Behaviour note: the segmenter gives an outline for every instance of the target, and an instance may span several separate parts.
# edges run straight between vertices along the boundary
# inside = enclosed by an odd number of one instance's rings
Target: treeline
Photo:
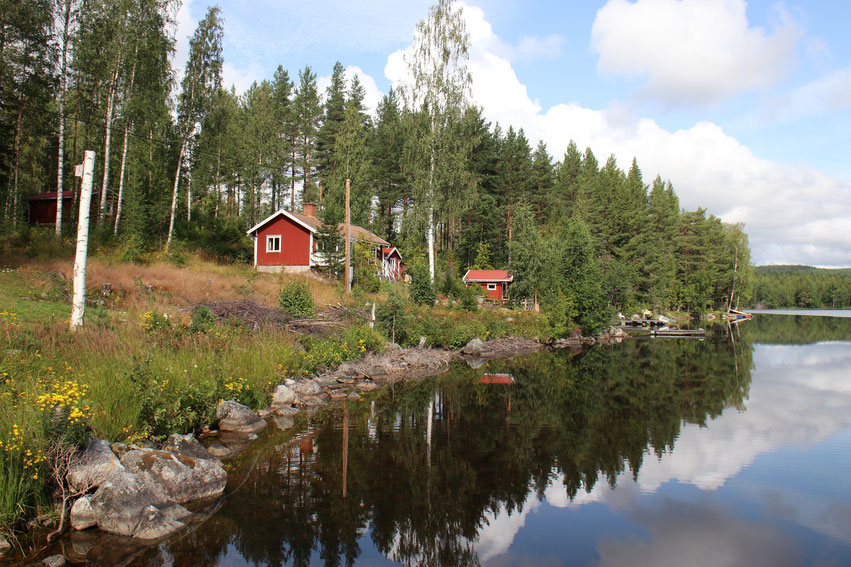
[[[0,0],[0,197],[3,231],[17,235],[25,225],[25,196],[76,187],[72,171],[87,149],[96,149],[97,238],[119,237],[124,246],[168,246],[174,239],[250,262],[250,245],[245,230],[279,208],[300,210],[302,202],[316,202],[327,227],[342,219],[345,179],[352,180],[352,220],[400,246],[407,263],[427,262],[458,277],[469,266],[508,268],[517,271],[514,299],[538,297],[542,304],[593,324],[589,314],[608,304],[620,310],[644,307],[701,311],[747,299],[750,289],[748,241],[740,226],[727,226],[702,209],[683,213],[671,184],[657,177],[648,187],[635,160],[626,174],[611,156],[601,167],[590,148],[582,152],[571,142],[561,162],[554,162],[545,144],[532,145],[523,131],[487,122],[479,108],[468,102],[469,76],[464,69],[469,37],[444,0],[429,12],[429,19],[447,26],[444,34],[420,23],[414,43],[420,47],[440,43],[452,55],[430,74],[412,63],[413,82],[385,95],[372,116],[364,106],[364,90],[357,77],[347,82],[342,63],[335,64],[327,90],[319,92],[316,72],[308,66],[292,75],[280,66],[271,80],[260,81],[240,95],[222,84],[222,19],[218,7],[210,8],[190,39],[188,60],[179,85],[170,61],[176,39],[171,34],[177,0]],[[56,234],[75,212],[57,210]]]
[[[851,308],[851,269],[823,269],[806,266],[759,266],[755,270],[753,305],[766,308],[819,308],[842,309]]]

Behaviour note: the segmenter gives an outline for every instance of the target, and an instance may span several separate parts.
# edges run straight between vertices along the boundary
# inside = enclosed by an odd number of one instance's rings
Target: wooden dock
[[[706,332],[704,328],[695,329],[689,329],[669,328],[662,326],[641,326],[633,324],[631,325],[621,325],[620,328],[626,332],[638,336],[662,337],[681,338],[705,338]]]

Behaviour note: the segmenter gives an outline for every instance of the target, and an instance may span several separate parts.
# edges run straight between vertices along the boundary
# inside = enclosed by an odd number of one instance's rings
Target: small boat
[[[730,308],[727,313],[723,314],[722,317],[725,321],[733,322],[752,319],[753,315],[752,314],[740,311]]]

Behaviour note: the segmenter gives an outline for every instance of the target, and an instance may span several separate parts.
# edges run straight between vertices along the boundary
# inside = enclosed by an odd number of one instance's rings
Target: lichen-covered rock
[[[93,527],[97,525],[97,517],[87,496],[82,496],[75,501],[71,509],[70,518],[72,527],[77,530],[84,530]]]
[[[82,453],[77,463],[72,466],[67,476],[70,486],[75,490],[80,491],[98,486],[116,472],[123,471],[123,467],[107,441],[100,439],[92,439]]]
[[[162,446],[162,450],[170,453],[192,457],[199,459],[215,459],[216,457],[209,453],[207,449],[191,434],[182,435],[176,434],[171,434]]]
[[[139,449],[126,453],[122,458],[121,463],[129,473],[142,478],[154,485],[173,501],[183,503],[217,496],[223,492],[227,481],[227,473],[216,458],[198,458],[186,455],[174,454],[167,451],[150,449]]]
[[[254,412],[247,407],[235,401],[227,400],[221,402],[218,406],[216,412],[217,419],[219,420],[219,430],[223,432],[245,434],[258,433],[266,427],[266,422],[258,417]]]
[[[98,527],[107,533],[143,539],[157,539],[170,535],[185,525],[179,521],[191,515],[189,511],[169,499],[159,488],[146,480],[144,476],[135,475],[125,471],[117,471],[101,484],[98,489],[88,500],[97,520]]]

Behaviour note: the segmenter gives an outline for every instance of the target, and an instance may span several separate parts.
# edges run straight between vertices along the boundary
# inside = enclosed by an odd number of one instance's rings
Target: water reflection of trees
[[[345,499],[343,495],[343,439],[340,412],[320,417],[307,437],[296,443],[265,450],[254,468],[231,476],[243,486],[228,498],[220,512],[204,526],[165,546],[175,565],[214,564],[232,545],[248,563],[268,565],[351,565],[362,555],[358,540],[367,532],[381,554],[406,565],[478,565],[474,544],[488,513],[521,511],[531,490],[540,498],[555,477],[563,478],[566,493],[572,500],[580,490],[590,491],[601,480],[612,485],[628,469],[636,476],[646,455],[672,451],[683,422],[704,424],[730,406],[742,407],[750,384],[751,349],[745,341],[717,336],[706,341],[630,342],[615,348],[597,348],[579,356],[541,354],[499,365],[498,371],[511,373],[516,383],[510,386],[478,384],[482,371],[460,368],[442,378],[398,386],[369,405],[349,407]]]
[[[777,315],[764,314],[756,315],[754,319],[741,324],[740,334],[753,343],[770,344],[808,344],[827,341],[851,341],[851,317],[821,317],[790,315]]]

